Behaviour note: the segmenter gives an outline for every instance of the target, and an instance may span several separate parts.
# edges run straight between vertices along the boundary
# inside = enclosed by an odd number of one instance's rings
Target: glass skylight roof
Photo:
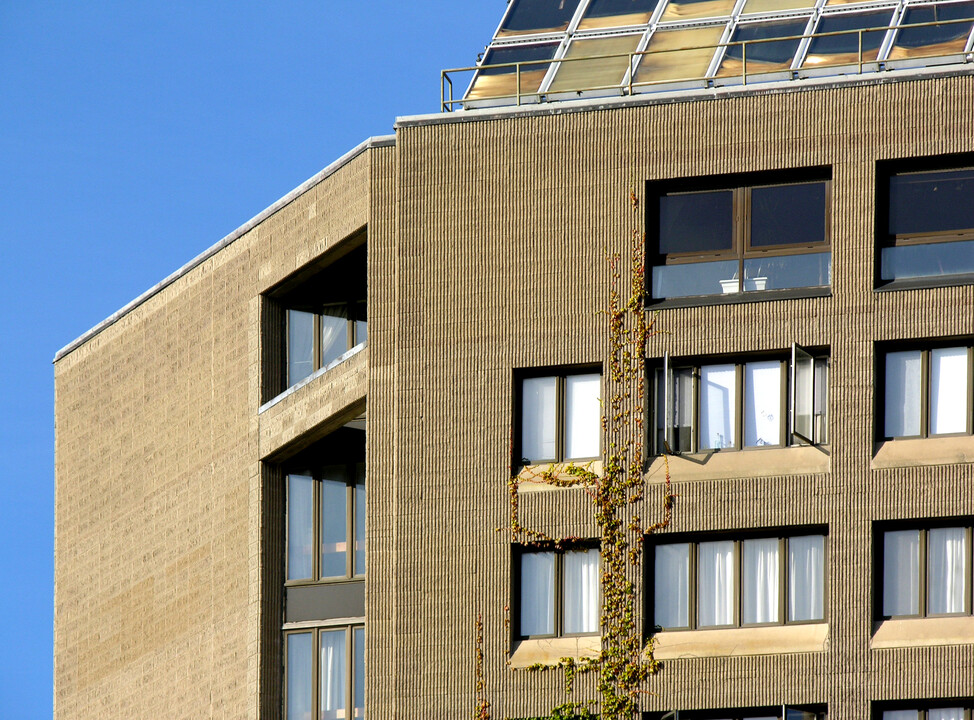
[[[467,75],[468,86],[462,99],[455,99],[452,76],[444,106],[476,107],[726,85],[947,64],[974,63],[974,0],[512,0],[481,63]]]

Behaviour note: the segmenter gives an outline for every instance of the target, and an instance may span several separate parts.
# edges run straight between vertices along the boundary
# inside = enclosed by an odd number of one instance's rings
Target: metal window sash
[[[673,405],[675,392],[673,386],[673,375],[670,360],[669,351],[664,352],[663,375],[662,380],[664,387],[664,448],[667,454],[673,454],[673,428],[674,418]]]
[[[808,401],[811,411],[810,422],[811,434],[814,438],[814,402],[816,385],[815,380],[815,359],[808,351],[796,343],[792,343],[791,364],[791,408],[789,414],[791,441],[796,437],[808,445],[816,445],[815,441],[798,432],[796,419],[798,404],[798,365],[799,361],[810,363],[811,378]]]

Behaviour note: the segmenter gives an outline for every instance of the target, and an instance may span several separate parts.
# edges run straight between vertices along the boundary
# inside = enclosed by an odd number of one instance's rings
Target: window
[[[331,465],[313,473],[292,473],[287,476],[287,581],[312,581],[347,578],[365,574],[365,466],[363,462],[352,465]]]
[[[740,362],[733,361],[699,362],[664,359],[664,367],[656,371],[656,452],[689,453],[704,451],[765,447],[782,447],[795,443],[821,444],[827,442],[827,390],[828,356],[813,353],[797,345],[792,348],[791,361],[781,357]]]
[[[597,373],[526,376],[520,382],[520,411],[519,415],[520,463],[525,464],[596,458],[600,456],[601,413],[600,400],[601,376]]]
[[[652,715],[646,713],[646,717],[656,720],[825,720],[828,716],[823,706],[785,706],[779,705],[760,708],[753,708],[729,710],[683,711],[672,711],[668,713]]]
[[[974,195],[974,162],[967,168],[945,167],[941,159],[923,161],[925,169],[915,172],[896,172],[896,166],[881,165],[878,171],[878,186],[884,194],[877,202],[880,256],[880,283],[904,286],[969,283],[974,281],[974,205],[969,201]]]
[[[831,261],[828,214],[830,185],[826,169],[783,175],[779,172],[766,177],[768,182],[742,184],[701,179],[678,182],[652,183],[648,191],[650,214],[646,224],[656,236],[647,254],[653,264],[651,297],[658,299],[721,295],[830,286]]]
[[[972,433],[972,356],[971,344],[959,344],[953,346],[916,349],[891,350],[882,355],[883,387],[883,434],[884,438],[924,437]]]
[[[650,614],[658,630],[699,629],[792,623],[822,622],[824,618],[825,538],[823,534],[777,534],[664,543],[655,544],[651,571],[653,591],[649,597],[654,606]]]
[[[539,550],[517,549],[514,559],[517,569],[515,588],[518,626],[517,635],[523,638],[594,634],[599,632],[599,549],[595,547],[576,547],[562,550]]]
[[[285,720],[296,720],[364,718],[364,625],[353,625],[341,627],[326,627],[288,631],[284,633],[285,649]]]
[[[948,615],[970,615],[972,611],[971,584],[971,522],[946,521],[935,526],[895,528],[881,532],[879,553],[882,571],[880,585],[882,598],[879,609],[882,618],[943,616]]]
[[[967,700],[958,700],[927,701],[912,703],[912,707],[897,709],[889,709],[881,711],[874,716],[879,720],[971,720],[974,702]]]

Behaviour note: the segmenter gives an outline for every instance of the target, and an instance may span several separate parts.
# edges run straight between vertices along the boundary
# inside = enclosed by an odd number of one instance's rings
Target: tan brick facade
[[[369,718],[468,717],[473,713],[475,620],[484,615],[487,692],[495,718],[537,715],[564,701],[560,675],[514,671],[507,665],[511,550],[506,526],[515,369],[605,362],[609,251],[624,252],[633,226],[629,188],[642,198],[648,180],[819,166],[831,167],[831,296],[661,310],[647,357],[785,351],[793,342],[830,348],[830,443],[824,460],[795,447],[709,472],[674,465],[674,532],[822,525],[829,529],[825,650],[671,659],[647,687],[644,710],[745,707],[799,702],[828,705],[830,719],[868,718],[872,700],[974,696],[974,641],[874,647],[872,609],[873,521],[974,515],[974,455],[970,436],[955,442],[948,462],[926,440],[909,458],[883,461],[874,442],[875,344],[891,340],[974,335],[974,286],[875,292],[875,164],[877,160],[974,151],[974,76],[962,76],[713,98],[564,113],[473,114],[401,121],[394,146],[369,147],[56,361],[55,717],[275,718],[280,716],[282,496],[277,462],[357,413],[368,390],[367,714]],[[261,412],[268,395],[266,343],[281,343],[261,317],[264,293],[366,226],[369,258],[369,347]],[[597,532],[585,493],[567,490],[523,496],[524,520],[553,533],[592,536]],[[646,475],[651,509],[660,498],[658,463]],[[579,679],[575,700],[593,696],[593,678]]]

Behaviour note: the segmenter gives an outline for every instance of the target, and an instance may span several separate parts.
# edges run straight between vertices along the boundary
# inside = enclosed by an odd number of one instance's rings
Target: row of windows
[[[684,453],[828,443],[828,355],[795,346],[790,355],[743,361],[699,361],[664,358],[663,366],[653,371],[655,453]],[[939,346],[881,352],[877,415],[881,420],[876,434],[883,439],[974,434],[974,345],[949,343]],[[520,380],[516,435],[520,441],[515,457],[520,465],[599,458],[601,429],[600,374],[586,372],[524,377]]]
[[[827,535],[806,530],[789,533],[726,535],[655,542],[650,548],[647,578],[653,589],[647,596],[648,610],[656,631],[703,629],[824,622],[826,617]],[[972,523],[944,522],[925,526],[882,530],[878,534],[877,619],[972,615]],[[514,588],[518,637],[525,638],[596,634],[599,630],[599,555],[593,546],[553,550],[516,548]]]
[[[644,714],[645,720],[827,720],[828,714],[824,707],[779,706],[771,707],[728,710],[688,711],[672,711],[662,714]],[[879,704],[874,708],[873,717],[877,720],[970,720],[974,702],[969,699],[952,699],[950,700],[928,700],[921,703],[905,701],[897,704],[904,707],[890,709],[890,703]]]

